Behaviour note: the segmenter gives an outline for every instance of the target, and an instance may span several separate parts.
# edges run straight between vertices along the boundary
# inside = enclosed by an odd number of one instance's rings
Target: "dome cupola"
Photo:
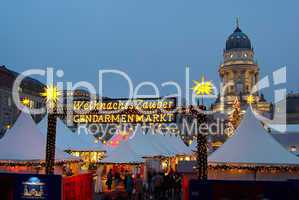
[[[250,50],[252,49],[250,40],[248,36],[244,33],[242,31],[239,26],[239,23],[237,19],[237,26],[233,33],[230,35],[226,41],[226,51],[232,50],[243,49]]]

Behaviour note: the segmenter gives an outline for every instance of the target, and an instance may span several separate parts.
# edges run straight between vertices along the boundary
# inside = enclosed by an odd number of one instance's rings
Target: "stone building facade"
[[[16,78],[19,74],[16,72],[9,69],[4,66],[0,66],[0,132],[3,133],[7,129],[11,127],[17,118],[19,114],[19,110],[14,103],[12,95],[12,90],[13,84]],[[25,78],[21,85],[19,89],[20,99],[21,101],[26,98],[28,101],[28,106],[35,108],[39,108],[44,106],[43,98],[39,95],[43,91],[44,85],[40,82],[31,78]],[[42,119],[42,115],[34,115],[33,117],[35,121],[39,121]]]
[[[254,86],[258,83],[259,79],[259,67],[257,63],[254,58],[254,50],[252,46],[249,38],[240,28],[238,22],[236,28],[226,41],[226,46],[223,53],[223,62],[219,68],[219,74],[222,84],[220,94],[214,105],[212,105],[212,109],[217,112],[223,111],[229,114],[232,110],[234,101],[238,98],[241,104],[241,109],[245,110],[247,106],[247,102],[249,95],[252,100],[252,104],[258,111],[263,112],[270,112],[271,106],[259,92]]]

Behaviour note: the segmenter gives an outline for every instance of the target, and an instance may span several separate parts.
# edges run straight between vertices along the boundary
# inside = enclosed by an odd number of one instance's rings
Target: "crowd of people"
[[[117,171],[113,173],[111,169],[106,176],[106,184],[108,191],[112,191],[112,184],[116,190],[122,191],[118,188],[123,188],[127,195],[127,199],[134,200],[147,200],[151,199],[156,200],[164,199],[177,200],[181,199],[181,185],[182,179],[179,173],[175,172],[171,170],[167,173],[157,172],[153,171],[149,171],[147,175],[147,181],[143,180],[140,174],[134,176],[126,170],[124,176]]]
[[[146,192],[145,196],[150,198],[145,198],[147,199],[153,199],[157,200],[162,199],[169,199],[173,200],[177,199],[179,200],[181,196],[181,187],[182,179],[179,173],[175,172],[171,170],[167,173],[163,173],[149,172],[148,175],[148,179],[147,183],[148,187],[147,194]]]

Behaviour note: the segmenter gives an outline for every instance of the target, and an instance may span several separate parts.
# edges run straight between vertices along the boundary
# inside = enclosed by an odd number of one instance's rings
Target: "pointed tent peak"
[[[13,126],[9,129],[8,130],[6,133],[7,134],[11,133],[11,132],[15,134],[23,134],[22,130],[25,132],[30,130],[34,130],[34,132],[32,133],[31,132],[27,134],[35,134],[35,132],[38,132],[38,130],[35,122],[30,114],[30,112],[28,108],[24,106]]]
[[[238,127],[235,132],[236,133],[248,134],[252,134],[252,130],[259,130],[259,131],[264,130],[261,123],[257,118],[256,115],[252,109],[251,105],[250,107],[249,105]],[[253,131],[255,132],[253,133],[258,133],[258,131]]]
[[[95,144],[92,139],[91,135],[83,134],[78,134],[78,132],[73,132],[64,122],[64,121],[59,118],[57,118],[56,133],[56,143],[59,148],[63,150],[67,150],[88,151],[105,151],[105,148],[100,144]],[[47,120],[48,116],[47,113],[44,118],[37,124],[39,128],[46,137],[47,132],[48,118]]]
[[[0,153],[0,160],[29,161],[27,160],[36,161],[40,161],[45,159],[46,139],[39,129],[29,113],[30,113],[28,109],[24,108],[23,112],[21,112],[15,123],[12,128],[8,130],[6,134],[0,141],[1,152]],[[77,159],[63,152],[56,148],[55,154],[56,160],[70,160]]]
[[[169,139],[169,144],[170,144],[176,149],[176,153],[179,155],[191,155],[192,153],[192,152],[189,148],[183,141],[181,138],[181,137],[174,135],[176,134],[168,133],[167,136],[169,138],[168,141]]]
[[[230,138],[219,148],[208,157],[209,162],[214,163],[238,163],[243,164],[266,165],[299,165],[299,158],[297,157],[282,146],[263,128],[260,122],[256,117],[251,109],[252,108],[248,108],[244,117],[239,126],[236,130],[236,133]]]
[[[144,135],[142,130],[140,129],[139,128],[131,138],[129,138],[127,142],[130,146],[137,154],[138,155],[142,157],[146,157],[159,156],[164,155],[163,152],[163,151],[156,146],[157,144],[153,142],[153,137],[152,137],[149,135]]]

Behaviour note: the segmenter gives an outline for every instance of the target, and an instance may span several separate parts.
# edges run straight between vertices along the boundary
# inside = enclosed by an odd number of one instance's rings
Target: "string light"
[[[196,167],[198,171],[198,179],[203,181],[207,180],[208,172],[208,167],[207,156],[208,158],[207,151],[207,136],[204,134],[199,133],[199,130],[197,133],[197,152],[196,150],[197,158],[197,167]],[[190,114],[197,120],[199,124],[202,124],[207,122],[206,115],[202,112],[201,112],[197,109],[196,109],[192,106],[190,106],[188,110],[189,110]],[[202,111],[206,110],[206,107],[202,105],[203,106],[199,106],[199,109]]]
[[[230,120],[231,124],[232,127],[228,127],[232,130],[229,134],[229,136],[232,136],[233,132],[233,130],[234,130],[238,127],[241,120],[241,107],[240,102],[238,98],[239,97],[236,97],[233,105],[233,109],[234,109]]]
[[[53,174],[54,172],[55,154],[56,133],[57,116],[53,113],[48,113],[48,124],[47,137],[46,156],[46,174]]]
[[[0,161],[0,166],[5,166],[16,167],[21,166],[32,167],[44,167],[46,166],[45,161],[18,161],[8,160],[6,161]],[[58,160],[60,161],[55,161],[54,164],[56,166],[62,166],[67,163],[79,163],[83,161],[81,160]]]
[[[55,148],[56,136],[56,128],[57,120],[56,109],[56,105],[58,98],[61,94],[55,86],[51,85],[50,85],[45,88],[45,89],[43,93],[41,93],[41,96],[46,98],[45,99],[48,104],[46,105],[50,106],[51,110],[52,111],[48,113],[48,124],[47,135],[46,156],[46,174],[54,174],[55,156],[55,152],[56,146]]]
[[[224,170],[222,171],[229,170],[253,170],[261,172],[299,172],[299,167],[297,166],[277,166],[267,165],[263,166],[253,165],[246,165],[220,164],[210,164],[208,167],[213,170]]]

